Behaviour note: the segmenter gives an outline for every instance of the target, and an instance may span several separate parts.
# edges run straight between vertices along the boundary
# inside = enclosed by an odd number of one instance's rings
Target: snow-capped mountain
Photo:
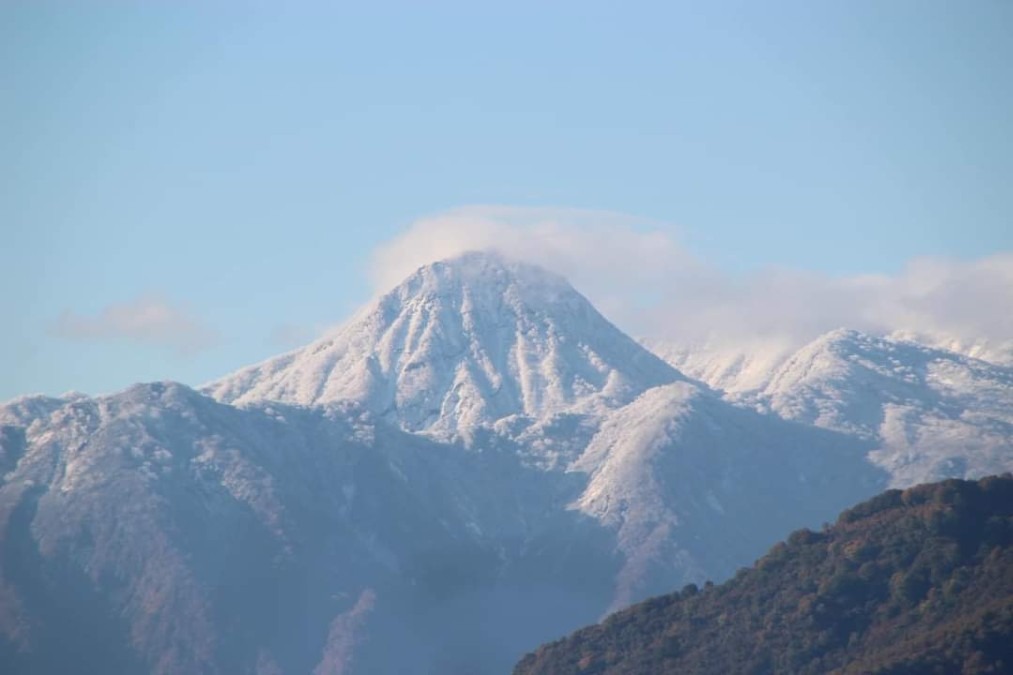
[[[310,405],[352,399],[407,431],[428,433],[441,438],[471,438],[479,427],[514,427],[568,413],[596,416],[627,403],[651,387],[682,379],[678,372],[617,329],[563,279],[544,270],[487,253],[473,253],[423,267],[396,288],[377,299],[341,328],[309,346],[238,372],[203,388],[208,394],[221,401],[238,404],[268,400]]]
[[[775,371],[764,388],[748,398],[786,418],[875,440],[878,446],[871,459],[891,472],[893,485],[904,487],[951,477],[972,478],[1008,470],[1013,464],[1013,369],[915,343],[871,336],[853,330],[831,331],[800,350]]]
[[[728,401],[775,413],[784,418],[849,434],[876,444],[870,459],[890,472],[893,484],[900,487],[952,477],[973,478],[1008,470],[1013,464],[1013,368],[911,341],[907,335],[874,336],[853,330],[842,329],[828,332],[794,352],[775,345],[751,354],[706,349],[698,352],[658,343],[653,345],[661,355],[690,374],[725,392]]]
[[[684,375],[615,328],[564,280],[541,269],[488,254],[471,254],[425,266],[322,340],[194,390],[174,383],[141,384],[112,396],[27,397],[0,406],[0,665],[24,671],[267,673],[500,672],[527,648],[598,618],[606,611],[689,582],[724,579],[792,530],[818,524],[885,487],[943,475],[970,476],[1012,468],[1010,369],[918,345],[839,330],[790,355],[771,352],[729,366],[712,354],[683,353],[682,363],[711,365]]]

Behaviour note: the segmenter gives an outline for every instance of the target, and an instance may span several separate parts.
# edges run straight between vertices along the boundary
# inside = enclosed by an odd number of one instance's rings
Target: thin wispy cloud
[[[311,341],[319,335],[328,326],[316,326],[287,323],[277,324],[272,328],[267,338],[267,343],[273,347],[288,349],[301,346]]]
[[[794,348],[827,331],[844,326],[881,334],[902,333],[988,357],[1006,357],[1013,335],[1013,251],[973,260],[914,258],[897,274],[839,276],[779,268],[735,276],[727,274],[690,253],[670,232],[673,228],[615,213],[568,209],[497,207],[466,207],[417,221],[406,232],[378,249],[372,257],[372,277],[379,290],[385,290],[422,264],[470,250],[493,249],[512,257],[536,263],[566,276],[620,326],[633,333],[688,344],[746,348],[760,344]]]
[[[105,342],[121,341],[158,348],[165,349],[179,356],[192,356],[214,345],[217,341],[216,333],[196,317],[157,294],[146,294],[127,302],[109,304],[94,315],[88,315],[69,310],[63,311],[52,326],[52,335],[69,340]]]

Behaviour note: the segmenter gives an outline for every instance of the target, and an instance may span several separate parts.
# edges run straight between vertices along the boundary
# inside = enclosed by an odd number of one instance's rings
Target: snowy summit
[[[309,405],[352,399],[404,429],[445,438],[470,438],[476,429],[515,419],[544,420],[562,413],[597,415],[627,403],[649,388],[683,379],[677,371],[616,328],[565,280],[536,266],[509,260],[495,253],[473,252],[422,267],[397,287],[377,299],[336,331],[305,347],[242,370],[204,388],[205,392],[224,402],[239,404],[268,400]]]

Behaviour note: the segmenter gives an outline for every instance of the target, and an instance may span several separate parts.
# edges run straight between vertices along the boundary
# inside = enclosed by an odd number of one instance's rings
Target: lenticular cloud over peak
[[[1013,362],[1013,321],[1007,308],[1013,305],[1013,253],[1004,252],[973,260],[914,258],[896,274],[835,275],[782,268],[758,269],[738,276],[723,272],[690,252],[661,224],[615,212],[574,209],[467,206],[416,221],[403,234],[376,249],[371,260],[371,278],[379,291],[386,291],[421,265],[476,250],[497,251],[512,259],[530,262],[567,277],[607,316],[627,331],[670,343],[730,351],[793,350],[834,328],[849,327],[876,334],[916,336],[922,341],[998,362]]]
[[[501,206],[469,206],[455,209],[416,221],[401,235],[379,247],[372,256],[371,276],[379,290],[387,290],[420,266],[471,251],[496,251],[510,258],[537,264],[562,275],[583,288],[585,277],[602,276],[623,287],[638,279],[642,284],[675,262],[691,263],[676,241],[647,220],[613,212],[570,208],[532,208]]]

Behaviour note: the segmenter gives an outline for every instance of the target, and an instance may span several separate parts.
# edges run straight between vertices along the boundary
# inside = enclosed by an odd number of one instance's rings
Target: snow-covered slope
[[[847,435],[802,425],[731,404],[710,391],[689,383],[677,383],[648,391],[631,404],[611,414],[570,470],[588,475],[585,489],[569,507],[585,513],[616,533],[617,546],[623,554],[623,566],[617,577],[613,608],[685,583],[725,578],[741,566],[741,560],[760,556],[776,533],[819,524],[861,495],[873,495],[885,485],[887,474],[868,463],[865,457],[870,445]]]
[[[240,371],[203,389],[221,401],[239,404],[271,400],[308,405],[352,399],[407,431],[424,432],[443,438],[471,438],[476,430],[516,416],[541,421],[563,413],[598,415],[629,402],[648,388],[682,379],[675,370],[614,327],[563,279],[537,267],[506,260],[492,253],[471,253],[421,268],[398,287],[378,299],[334,333],[302,349]]]
[[[0,629],[0,663],[43,673],[63,672],[83,660],[95,672],[403,672],[492,673],[501,671],[526,648],[601,616],[604,612],[683,583],[723,578],[764,551],[770,540],[800,526],[815,526],[855,499],[876,492],[884,482],[853,438],[737,407],[696,383],[678,382],[649,389],[631,403],[606,413],[591,442],[568,470],[530,466],[516,440],[492,434],[478,453],[396,429],[353,402],[298,407],[269,401],[235,408],[172,382],[139,385],[109,397],[64,399],[25,398],[0,407],[0,549]]]
[[[1013,367],[913,341],[910,334],[876,336],[842,328],[828,333],[792,352],[776,344],[765,345],[752,352],[706,347],[696,350],[659,342],[646,343],[659,354],[688,374],[724,392],[729,401],[807,424],[843,432],[875,443],[870,459],[890,471],[894,485],[903,487],[950,477],[975,478],[1013,468]]]
[[[513,453],[468,453],[392,429],[355,405],[296,407],[275,403],[238,408],[222,404],[177,383],[153,383],[97,399],[20,399],[0,410],[0,672],[66,673],[71,672],[168,673],[503,672],[526,647],[596,618],[608,603],[615,564],[607,536],[587,519],[563,508],[571,492],[548,474],[523,467]]]
[[[850,330],[838,330],[827,334],[804,347],[773,372],[767,384],[760,391],[741,397],[786,418],[840,431],[875,441],[878,446],[871,459],[890,471],[895,485],[904,486],[951,477],[975,478],[1013,468],[1013,369],[909,342],[877,337]]]

